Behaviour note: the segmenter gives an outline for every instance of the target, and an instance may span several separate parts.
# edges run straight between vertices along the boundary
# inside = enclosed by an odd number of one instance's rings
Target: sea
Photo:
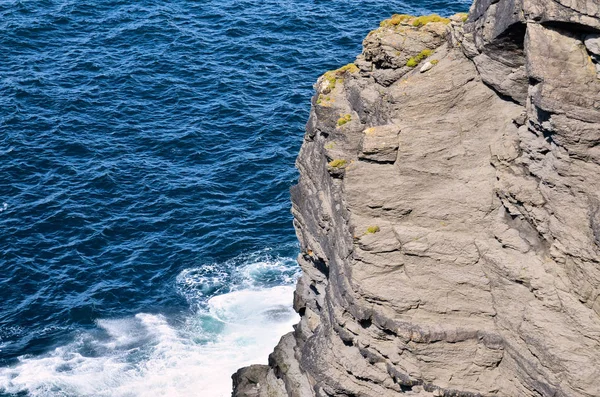
[[[295,260],[299,250],[292,223],[289,189],[299,177],[294,162],[302,142],[314,84],[320,74],[353,61],[366,34],[393,13],[448,15],[469,10],[470,1],[386,0],[18,0],[4,0],[0,2],[0,396],[105,396],[109,397],[164,396],[226,397],[231,395],[231,375],[237,368],[255,363],[265,363],[276,342],[299,320],[292,307],[294,285],[300,271]]]

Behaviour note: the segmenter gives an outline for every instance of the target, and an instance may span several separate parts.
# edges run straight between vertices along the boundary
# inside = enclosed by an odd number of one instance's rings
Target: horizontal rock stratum
[[[600,396],[600,3],[592,0],[477,0],[468,14],[450,18],[394,16],[368,35],[356,62],[319,78],[303,145],[297,161],[301,179],[292,191],[294,221],[302,252],[298,259],[303,271],[295,295],[295,308],[302,317],[294,332],[284,336],[270,357],[269,365],[244,368],[234,375],[234,397],[393,396],[400,394],[427,396]]]

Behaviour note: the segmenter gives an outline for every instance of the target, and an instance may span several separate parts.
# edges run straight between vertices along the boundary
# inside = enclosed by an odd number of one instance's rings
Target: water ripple
[[[19,356],[43,354],[73,340],[74,335],[96,327],[100,319],[132,318],[139,313],[185,313],[200,304],[178,289],[185,270],[193,281],[205,276],[215,263],[225,264],[225,269],[208,276],[203,297],[231,289],[215,284],[217,279],[232,281],[241,262],[231,259],[271,247],[278,258],[294,258],[297,250],[291,220],[288,190],[297,177],[293,162],[301,144],[314,80],[325,71],[352,61],[368,31],[393,12],[448,14],[466,9],[470,1],[359,1],[229,0],[192,2],[180,0],[66,0],[10,1],[0,3],[0,252],[0,366],[15,363]],[[286,259],[287,273],[295,265]]]

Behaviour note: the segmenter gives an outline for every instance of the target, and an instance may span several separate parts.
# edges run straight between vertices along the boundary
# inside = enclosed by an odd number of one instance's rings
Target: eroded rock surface
[[[304,144],[298,157],[299,184],[292,189],[294,221],[302,252],[298,259],[303,271],[295,295],[295,308],[302,317],[294,332],[283,337],[266,366],[243,369],[235,375],[235,397],[392,396],[399,394],[426,396],[600,396],[600,81],[598,75],[600,12],[598,2],[583,0],[477,0],[465,23],[462,16],[422,24],[409,17],[397,16],[366,37],[363,52],[353,65],[325,75],[318,82]]]

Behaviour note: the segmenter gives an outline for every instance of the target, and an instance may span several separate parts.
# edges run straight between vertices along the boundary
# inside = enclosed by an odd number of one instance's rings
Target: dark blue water
[[[470,1],[209,0],[195,1],[38,0],[0,2],[0,395],[73,396],[194,395],[220,397],[228,393],[230,371],[246,363],[264,360],[276,341],[297,319],[290,309],[297,249],[291,218],[288,190],[297,177],[294,165],[308,115],[313,83],[321,73],[352,61],[365,35],[391,13],[453,13],[467,10]]]

